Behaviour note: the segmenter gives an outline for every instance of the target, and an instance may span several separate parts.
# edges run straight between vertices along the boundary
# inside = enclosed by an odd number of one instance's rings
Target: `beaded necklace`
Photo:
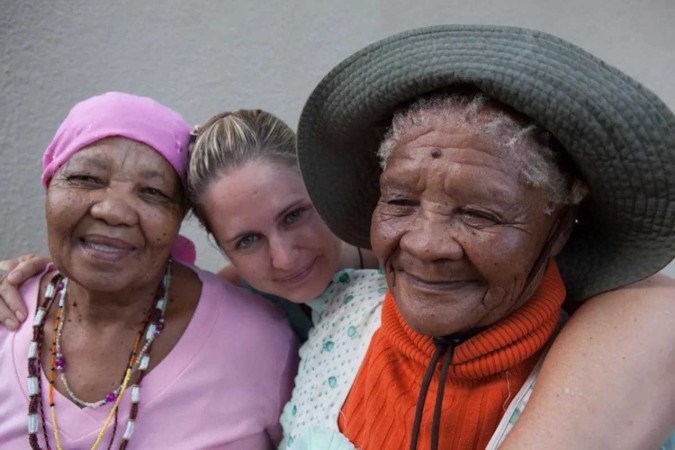
[[[66,317],[65,299],[65,295],[60,295],[55,323],[54,343],[52,351],[52,366],[54,366],[57,375],[70,399],[75,403],[82,407],[97,408],[105,404],[113,402],[118,397],[122,387],[123,377],[118,387],[110,392],[101,400],[94,402],[88,402],[79,398],[72,390],[67,380],[65,369],[66,363],[61,347],[61,342],[62,332]],[[149,341],[146,342],[141,352],[138,352],[139,345],[144,331],[148,323],[149,314],[139,330],[135,339],[132,351],[129,358],[127,368],[131,367],[134,372],[139,359],[146,353]],[[67,290],[68,279],[65,279],[63,293]],[[54,379],[49,381],[53,383]]]
[[[46,450],[51,450],[47,430],[42,400],[42,391],[40,379],[41,369],[41,349],[44,336],[44,322],[58,292],[59,304],[54,321],[54,337],[51,348],[49,387],[49,397],[50,417],[57,450],[61,450],[60,435],[57,424],[54,397],[55,384],[57,373],[64,374],[66,362],[60,347],[60,339],[65,319],[65,298],[68,280],[57,272],[45,289],[43,302],[38,307],[33,324],[33,338],[29,346],[28,357],[28,381],[29,404],[28,411],[28,435],[31,448],[41,450],[38,440],[39,425],[41,421]],[[119,387],[107,394],[104,403],[114,403],[91,449],[94,450],[99,446],[112,419],[115,418],[115,425],[109,447],[115,436],[118,406],[124,393],[127,389],[134,372],[138,370],[138,379],[131,387],[131,406],[126,428],[119,449],[126,449],[133,432],[138,413],[138,405],[140,398],[140,384],[146,373],[149,366],[152,343],[164,328],[167,297],[169,291],[171,262],[169,262],[162,281],[155,294],[155,305],[149,312],[136,337],[122,381]],[[66,383],[66,391],[71,399],[82,406],[74,397],[78,399]],[[137,352],[144,334],[145,342],[140,352]]]

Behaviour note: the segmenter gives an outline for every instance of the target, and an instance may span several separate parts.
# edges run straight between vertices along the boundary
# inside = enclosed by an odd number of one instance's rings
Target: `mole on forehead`
[[[474,150],[498,157],[502,155],[503,145],[499,140],[492,136],[485,136],[479,133],[473,134],[460,132],[456,133],[450,131],[438,130],[430,130],[416,136],[404,133],[395,148],[410,150],[410,149],[430,151],[433,158],[439,158],[444,151],[451,151],[461,149],[470,150]]]

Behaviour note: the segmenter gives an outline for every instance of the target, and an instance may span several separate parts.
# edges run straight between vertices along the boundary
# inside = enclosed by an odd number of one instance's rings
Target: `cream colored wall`
[[[295,125],[305,98],[323,75],[340,60],[372,41],[409,28],[442,23],[492,23],[530,27],[544,30],[576,43],[641,81],[675,110],[675,50],[675,0],[494,0],[373,1],[363,0],[319,1],[314,0],[202,1],[156,0],[130,1],[34,0],[28,1],[0,0],[0,156],[0,191],[2,195],[2,225],[0,229],[0,256],[30,251],[46,252],[43,212],[43,194],[39,184],[40,156],[61,120],[76,101],[107,90],[122,90],[151,96],[180,111],[190,123],[200,123],[219,110],[257,107],[269,110]],[[217,269],[223,260],[194,222],[187,222],[183,231],[197,242],[201,266]],[[675,276],[675,263],[667,270]]]

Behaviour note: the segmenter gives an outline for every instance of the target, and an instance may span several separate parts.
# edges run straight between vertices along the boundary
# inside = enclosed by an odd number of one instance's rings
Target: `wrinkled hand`
[[[42,271],[50,261],[48,258],[32,254],[30,254],[7,260],[0,261],[0,271],[8,273],[0,274],[0,324],[10,330],[16,330],[21,322],[23,322],[27,316],[26,306],[19,293],[18,287],[25,281],[36,274]]]

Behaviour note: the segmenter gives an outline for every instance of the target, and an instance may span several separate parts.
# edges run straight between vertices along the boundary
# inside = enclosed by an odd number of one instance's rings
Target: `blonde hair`
[[[187,176],[187,185],[188,195],[193,207],[193,211],[207,231],[211,232],[204,210],[204,196],[210,186],[228,172],[238,169],[251,162],[268,161],[297,169],[296,136],[292,129],[280,119],[272,114],[261,110],[240,110],[233,112],[225,112],[212,117],[205,125],[196,127],[193,133],[193,140],[190,146],[190,158]]]

